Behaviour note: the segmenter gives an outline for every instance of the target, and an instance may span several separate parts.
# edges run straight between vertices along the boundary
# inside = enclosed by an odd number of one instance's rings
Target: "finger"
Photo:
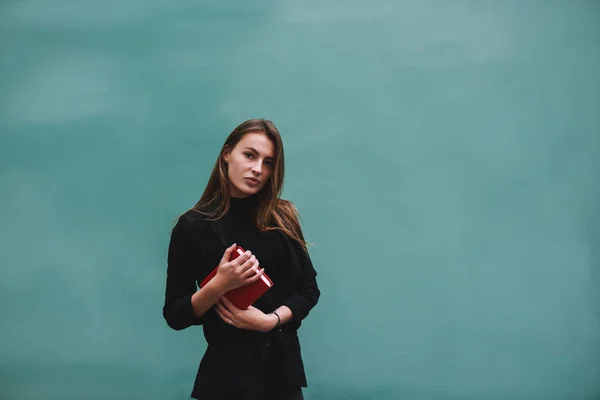
[[[217,309],[217,313],[221,319],[225,322],[228,322],[229,321],[229,317],[228,319],[219,309]]]
[[[258,271],[255,275],[248,278],[245,282],[246,284],[255,282],[256,281],[260,279],[264,273],[264,268],[263,268],[259,270]]]
[[[231,313],[231,309],[230,311],[225,304],[220,300],[215,305],[223,311],[229,313]]]
[[[238,308],[230,301],[227,298],[223,297],[222,296],[221,300],[224,306],[230,311],[232,315],[239,313],[241,310]]]
[[[233,326],[233,325],[237,324],[236,323],[233,319],[228,317],[224,314],[220,312],[217,309],[217,312],[223,321],[228,324]]]
[[[244,272],[245,272],[254,265],[257,261],[256,257],[253,254],[249,259],[240,266],[241,271]]]
[[[224,316],[224,318],[228,320],[230,319],[234,319],[234,315],[223,305],[219,304],[217,304],[217,311],[219,314],[220,315]]]
[[[231,264],[237,267],[238,267],[246,262],[252,255],[253,254],[249,251],[245,251],[244,253],[238,256],[235,260],[231,261]]]
[[[242,279],[246,279],[253,276],[259,271],[259,264],[258,260],[257,260],[252,267],[246,270],[242,275]]]
[[[230,258],[232,253],[235,249],[236,248],[236,244],[234,242],[234,244],[226,249],[219,264],[222,264],[228,262]]]
[[[248,269],[252,267],[257,261],[255,256],[253,254],[249,259],[238,267],[237,270],[238,273],[242,274],[248,271]]]

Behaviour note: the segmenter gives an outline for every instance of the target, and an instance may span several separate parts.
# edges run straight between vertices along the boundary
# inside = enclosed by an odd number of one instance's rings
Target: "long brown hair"
[[[262,119],[250,119],[240,124],[230,133],[222,147],[214,166],[206,187],[200,199],[191,210],[198,212],[212,220],[218,220],[226,215],[230,206],[229,180],[227,171],[228,165],[224,160],[223,153],[228,148],[232,150],[247,133],[263,133],[271,140],[274,146],[274,156],[273,171],[269,180],[261,190],[255,195],[258,202],[253,222],[259,231],[280,230],[299,243],[303,249],[307,252],[307,245],[300,226],[300,217],[295,205],[291,202],[280,198],[283,187],[284,177],[284,152],[282,140],[278,130],[272,121]]]

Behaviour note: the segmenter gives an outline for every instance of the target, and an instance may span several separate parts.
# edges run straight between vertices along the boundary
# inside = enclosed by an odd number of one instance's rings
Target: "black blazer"
[[[165,300],[163,308],[163,315],[167,323],[172,329],[181,330],[193,325],[202,325],[208,346],[199,366],[192,397],[217,395],[245,387],[252,372],[260,361],[260,353],[267,342],[274,343],[281,349],[282,357],[281,369],[291,385],[307,387],[306,379],[297,332],[303,320],[317,303],[320,295],[316,279],[317,274],[308,255],[297,242],[278,230],[273,232],[281,241],[285,254],[287,273],[276,284],[278,291],[270,290],[254,305],[267,313],[282,305],[289,307],[294,318],[275,331],[264,333],[235,328],[223,322],[213,307],[200,317],[194,316],[191,301],[192,295],[196,292],[198,285],[218,264],[227,246],[217,223],[206,220],[193,211],[189,211],[180,217],[172,231],[169,245]]]

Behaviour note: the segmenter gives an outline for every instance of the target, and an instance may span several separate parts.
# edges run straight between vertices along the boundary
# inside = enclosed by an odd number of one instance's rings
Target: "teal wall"
[[[300,331],[310,388],[305,391],[307,400],[366,399],[600,399],[600,3],[596,1],[408,1],[141,1],[10,0],[0,3],[0,396],[4,399],[187,399],[205,343],[200,328],[172,332],[162,319],[167,244],[173,220],[198,200],[223,139],[240,121],[257,116],[274,120],[283,135],[288,164],[284,195],[300,208],[322,291],[321,301]]]

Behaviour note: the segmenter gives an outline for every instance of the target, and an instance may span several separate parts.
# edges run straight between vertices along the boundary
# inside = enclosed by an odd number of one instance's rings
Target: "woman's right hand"
[[[215,277],[220,283],[225,292],[248,284],[260,279],[265,269],[259,269],[259,262],[251,252],[247,251],[232,261],[228,261],[236,248],[235,244],[226,249],[220,262],[218,268],[217,273]]]

